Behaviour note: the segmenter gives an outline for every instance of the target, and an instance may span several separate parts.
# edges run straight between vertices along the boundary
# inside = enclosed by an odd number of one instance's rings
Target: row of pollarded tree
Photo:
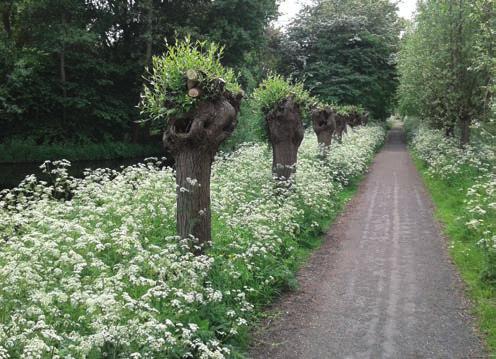
[[[188,39],[168,47],[166,55],[153,58],[153,66],[144,89],[140,106],[143,114],[164,131],[164,142],[174,157],[176,165],[177,205],[177,235],[183,238],[195,238],[199,244],[194,249],[197,254],[211,241],[210,182],[212,163],[221,143],[233,133],[237,123],[237,117],[244,94],[237,83],[233,72],[220,64],[222,48],[215,44],[193,43]],[[302,83],[292,84],[279,75],[271,75],[255,90],[253,97],[263,114],[263,124],[267,138],[273,149],[273,179],[288,186],[296,169],[298,149],[304,137],[304,118],[312,122],[324,157],[333,138],[340,140],[348,125],[352,127],[367,123],[368,114],[353,106],[335,108],[317,101],[304,89]]]

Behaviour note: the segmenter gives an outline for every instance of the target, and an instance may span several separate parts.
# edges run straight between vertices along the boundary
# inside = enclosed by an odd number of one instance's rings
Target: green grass
[[[443,230],[450,240],[450,253],[459,270],[461,275],[467,286],[467,291],[473,303],[473,311],[477,318],[481,332],[485,338],[489,352],[491,357],[496,357],[496,289],[485,283],[481,279],[481,274],[485,268],[485,256],[483,250],[476,244],[479,238],[465,227],[463,218],[465,194],[475,179],[469,175],[458,177],[456,182],[450,182],[428,176],[425,164],[419,158],[413,158],[417,168],[419,170],[436,206],[436,218],[443,223]]]

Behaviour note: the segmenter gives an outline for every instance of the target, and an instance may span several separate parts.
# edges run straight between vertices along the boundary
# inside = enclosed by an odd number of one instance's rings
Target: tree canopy
[[[397,82],[396,69],[396,54],[399,43],[399,36],[403,21],[398,18],[396,4],[387,0],[367,1],[359,0],[319,0],[303,10],[290,26],[285,46],[288,59],[285,63],[286,71],[304,80],[313,93],[326,101],[343,104],[359,104],[371,111],[375,117],[382,118],[393,108]]]
[[[278,0],[271,0],[3,0],[0,5],[0,144],[13,139],[47,145],[66,142],[77,143],[111,141],[128,141],[143,138],[136,123],[141,117],[137,106],[147,73],[146,68],[152,68],[152,56],[167,53],[167,45],[189,36],[192,41],[215,42],[224,48],[221,64],[233,69],[236,79],[249,94],[271,73],[279,72],[284,76],[302,82],[308,91],[328,103],[343,105],[359,105],[372,112],[373,117],[382,118],[394,107],[394,93],[397,85],[396,55],[402,23],[396,13],[394,2],[387,0],[319,0],[305,7],[288,29],[278,29],[270,22],[277,17]],[[243,131],[257,121],[245,126],[243,120],[257,104],[246,104],[241,112],[239,131]],[[234,139],[251,137],[234,134]]]
[[[399,71],[401,75],[399,90],[399,109],[403,114],[421,117],[435,127],[445,129],[447,135],[453,136],[457,126],[461,144],[469,143],[470,136],[470,126],[476,123],[488,123],[492,116],[491,108],[494,98],[495,65],[494,54],[494,34],[496,30],[496,2],[492,0],[468,1],[464,0],[452,1],[438,1],[428,0],[419,3],[418,14],[414,23],[410,25],[403,39],[399,59]]]
[[[85,139],[100,141],[106,137],[121,139],[129,134],[134,122],[139,119],[137,105],[142,87],[145,66],[151,66],[152,55],[166,52],[166,39],[170,43],[189,34],[193,39],[217,41],[225,47],[223,62],[241,72],[241,80],[255,86],[262,75],[260,70],[263,66],[259,54],[265,50],[265,31],[268,24],[277,14],[277,0],[216,0],[145,0],[141,1],[121,0],[5,0],[0,5],[2,20],[0,30],[0,141],[17,136],[34,138],[38,143],[56,142],[65,139]]]

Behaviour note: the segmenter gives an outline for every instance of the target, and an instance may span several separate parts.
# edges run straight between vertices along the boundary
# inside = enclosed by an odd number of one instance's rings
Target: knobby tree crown
[[[317,102],[304,87],[303,82],[297,82],[293,83],[289,80],[278,74],[270,74],[253,93],[252,96],[257,108],[261,111],[263,116],[260,116],[260,126],[265,129],[264,134],[265,139],[268,139],[267,126],[264,116],[266,116],[289,98],[291,97],[293,102],[297,105],[305,122],[309,121],[310,114],[309,112],[312,105]]]
[[[150,121],[156,126],[163,128],[172,120],[192,111],[202,102],[215,100],[226,93],[236,96],[242,92],[233,70],[225,67],[221,63],[224,48],[213,42],[198,41],[194,42],[187,36],[183,41],[176,41],[174,45],[168,45],[165,56],[155,56],[152,60],[152,68],[147,75],[139,106],[142,115],[147,115],[146,121]]]

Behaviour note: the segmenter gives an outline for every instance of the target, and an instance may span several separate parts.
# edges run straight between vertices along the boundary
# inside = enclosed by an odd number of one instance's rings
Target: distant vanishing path
[[[266,321],[265,326],[255,337],[255,346],[249,356],[255,358],[285,359],[332,358],[485,358],[484,349],[473,328],[472,320],[467,314],[468,306],[464,299],[461,284],[447,255],[446,244],[433,217],[431,201],[407,152],[401,129],[393,129],[384,149],[380,152],[358,194],[331,230],[322,248],[314,253],[308,264],[299,274],[300,289],[295,293],[289,293],[274,307],[274,312],[281,314],[274,319]]]

